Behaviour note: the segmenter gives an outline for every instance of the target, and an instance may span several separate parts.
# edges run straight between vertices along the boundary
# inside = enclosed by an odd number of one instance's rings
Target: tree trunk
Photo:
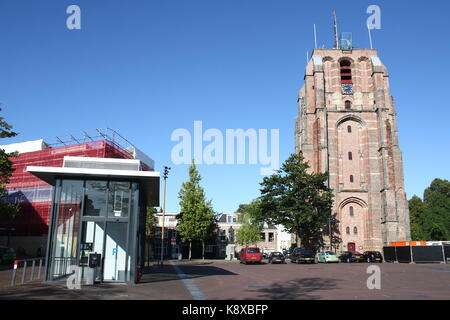
[[[146,243],[147,241],[147,264],[149,267],[150,263],[150,242],[148,238],[147,239]]]
[[[204,261],[205,260],[204,256],[204,252],[205,252],[204,248],[205,244],[204,246],[204,240],[202,240],[202,260]]]
[[[189,261],[191,261],[191,246],[192,242],[189,242]]]

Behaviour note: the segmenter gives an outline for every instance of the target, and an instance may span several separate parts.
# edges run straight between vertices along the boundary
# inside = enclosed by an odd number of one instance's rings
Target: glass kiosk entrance
[[[66,276],[69,266],[78,265],[80,268],[82,284],[87,281],[89,264],[89,254],[100,254],[100,260],[95,268],[95,281],[107,281],[130,282],[132,264],[131,257],[139,243],[129,235],[137,233],[137,219],[132,219],[139,216],[139,186],[137,182],[88,180],[58,180],[55,187],[56,200],[54,204],[53,226],[56,234],[51,244],[52,248],[50,275],[52,279]]]
[[[127,222],[112,222],[82,221],[82,233],[80,247],[80,266],[83,267],[82,271],[82,281],[87,281],[86,276],[85,268],[89,266],[89,254],[95,253],[100,255],[100,260],[96,268],[94,281],[110,281],[129,282],[130,256],[127,252],[128,245],[127,244]]]
[[[123,174],[117,173],[121,170],[96,170],[92,173],[85,169],[71,168],[67,170],[60,170],[67,168],[35,167],[28,167],[27,170],[54,186],[47,252],[46,281],[52,281],[64,279],[77,272],[82,284],[92,283],[92,279],[97,282],[136,282],[138,269],[143,267],[144,259],[144,230],[146,207],[159,205],[159,173],[152,171],[127,171]]]

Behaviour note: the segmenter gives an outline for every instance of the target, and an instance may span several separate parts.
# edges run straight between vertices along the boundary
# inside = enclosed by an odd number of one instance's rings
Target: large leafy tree
[[[257,220],[259,207],[260,202],[256,200],[248,204],[241,204],[236,212],[239,213],[239,222],[241,223],[241,227],[237,230],[236,241],[239,245],[243,246],[247,246],[251,244],[256,244],[260,239],[260,235],[263,228],[263,224]]]
[[[286,231],[296,235],[297,239],[297,245],[301,245],[307,248],[314,249],[323,246],[323,230],[331,216],[331,209],[333,201],[333,195],[332,191],[326,184],[328,177],[328,173],[308,173],[309,166],[301,154],[292,154],[283,164],[280,170],[276,173],[263,179],[261,187],[259,218],[264,221],[277,225],[283,225]]]
[[[411,228],[412,240],[419,240],[442,241],[450,239],[450,183],[448,180],[434,179],[431,184],[424,192],[423,202],[418,196],[413,196],[409,201]]]
[[[0,148],[0,197],[6,194],[5,186],[9,183],[11,175],[14,171],[13,164],[10,158],[17,156],[17,153],[8,153],[4,150]],[[5,121],[3,117],[0,117],[0,139],[15,137],[17,133],[12,131],[12,126]],[[19,212],[19,207],[16,205],[7,203],[3,201],[0,201],[0,214],[5,214],[11,217],[15,217]]]
[[[177,217],[178,221],[177,229],[180,234],[182,242],[189,242],[189,260],[191,260],[192,242],[195,241],[201,241],[202,245],[202,257],[204,260],[205,242],[212,240],[217,229],[217,222],[211,202],[206,200],[204,190],[200,185],[201,177],[196,167],[193,159],[189,171],[189,180],[183,183],[179,195],[180,212]]]

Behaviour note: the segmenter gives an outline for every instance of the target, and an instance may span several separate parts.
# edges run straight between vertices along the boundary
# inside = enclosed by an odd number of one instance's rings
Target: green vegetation
[[[281,168],[277,173],[263,179],[260,190],[261,192],[259,210],[257,210],[257,221],[264,221],[276,225],[283,225],[285,230],[297,236],[297,240],[297,244],[307,248],[314,249],[323,246],[323,230],[326,226],[331,215],[331,209],[333,201],[333,194],[331,189],[327,187],[326,182],[328,178],[328,173],[308,173],[309,166],[304,160],[303,156],[298,154],[292,154],[283,164]],[[301,244],[298,243],[300,239]]]
[[[423,202],[418,196],[413,196],[409,201],[411,232],[412,240],[419,241],[441,241],[450,240],[450,182],[447,180],[435,179],[431,184],[424,192]]]
[[[189,242],[189,260],[191,260],[192,241],[201,241],[202,245],[202,257],[204,260],[205,242],[207,241],[215,239],[215,233],[217,229],[217,222],[211,202],[206,200],[204,190],[200,185],[201,177],[196,168],[194,159],[189,169],[189,180],[183,183],[179,195],[180,212],[177,217],[178,221],[177,229],[180,234],[182,242]]]
[[[4,149],[0,149],[0,197],[6,194],[5,186],[9,183],[11,176],[15,169],[12,166],[13,164],[10,158],[19,155],[16,153],[6,153]],[[5,121],[3,117],[0,117],[0,139],[15,137],[18,134],[12,131],[12,126]],[[7,203],[3,201],[0,201],[0,214],[4,214],[9,216],[13,218],[19,213],[19,207],[16,205]]]
[[[252,244],[255,245],[260,239],[260,235],[262,231],[263,227],[263,223],[257,221],[256,219],[258,215],[259,205],[259,201],[255,200],[248,204],[241,204],[236,212],[239,213],[239,222],[241,223],[241,227],[237,230],[236,241],[239,245],[246,247]]]

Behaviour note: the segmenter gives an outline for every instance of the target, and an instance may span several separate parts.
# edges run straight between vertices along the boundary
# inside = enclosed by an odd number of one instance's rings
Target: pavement
[[[64,283],[54,284],[33,283],[12,287],[6,285],[0,286],[0,299],[78,300],[204,300],[368,300],[450,300],[450,264],[405,264],[391,263],[375,264],[381,271],[381,290],[367,288],[367,280],[371,274],[367,273],[367,268],[373,264],[362,263],[316,264],[279,264],[243,265],[235,261],[215,260],[196,260],[194,261],[167,261],[162,267],[155,264],[145,268],[141,283],[135,285],[115,284],[104,284],[93,286],[83,286],[81,290],[68,290]],[[2,275],[0,270],[0,280]]]

